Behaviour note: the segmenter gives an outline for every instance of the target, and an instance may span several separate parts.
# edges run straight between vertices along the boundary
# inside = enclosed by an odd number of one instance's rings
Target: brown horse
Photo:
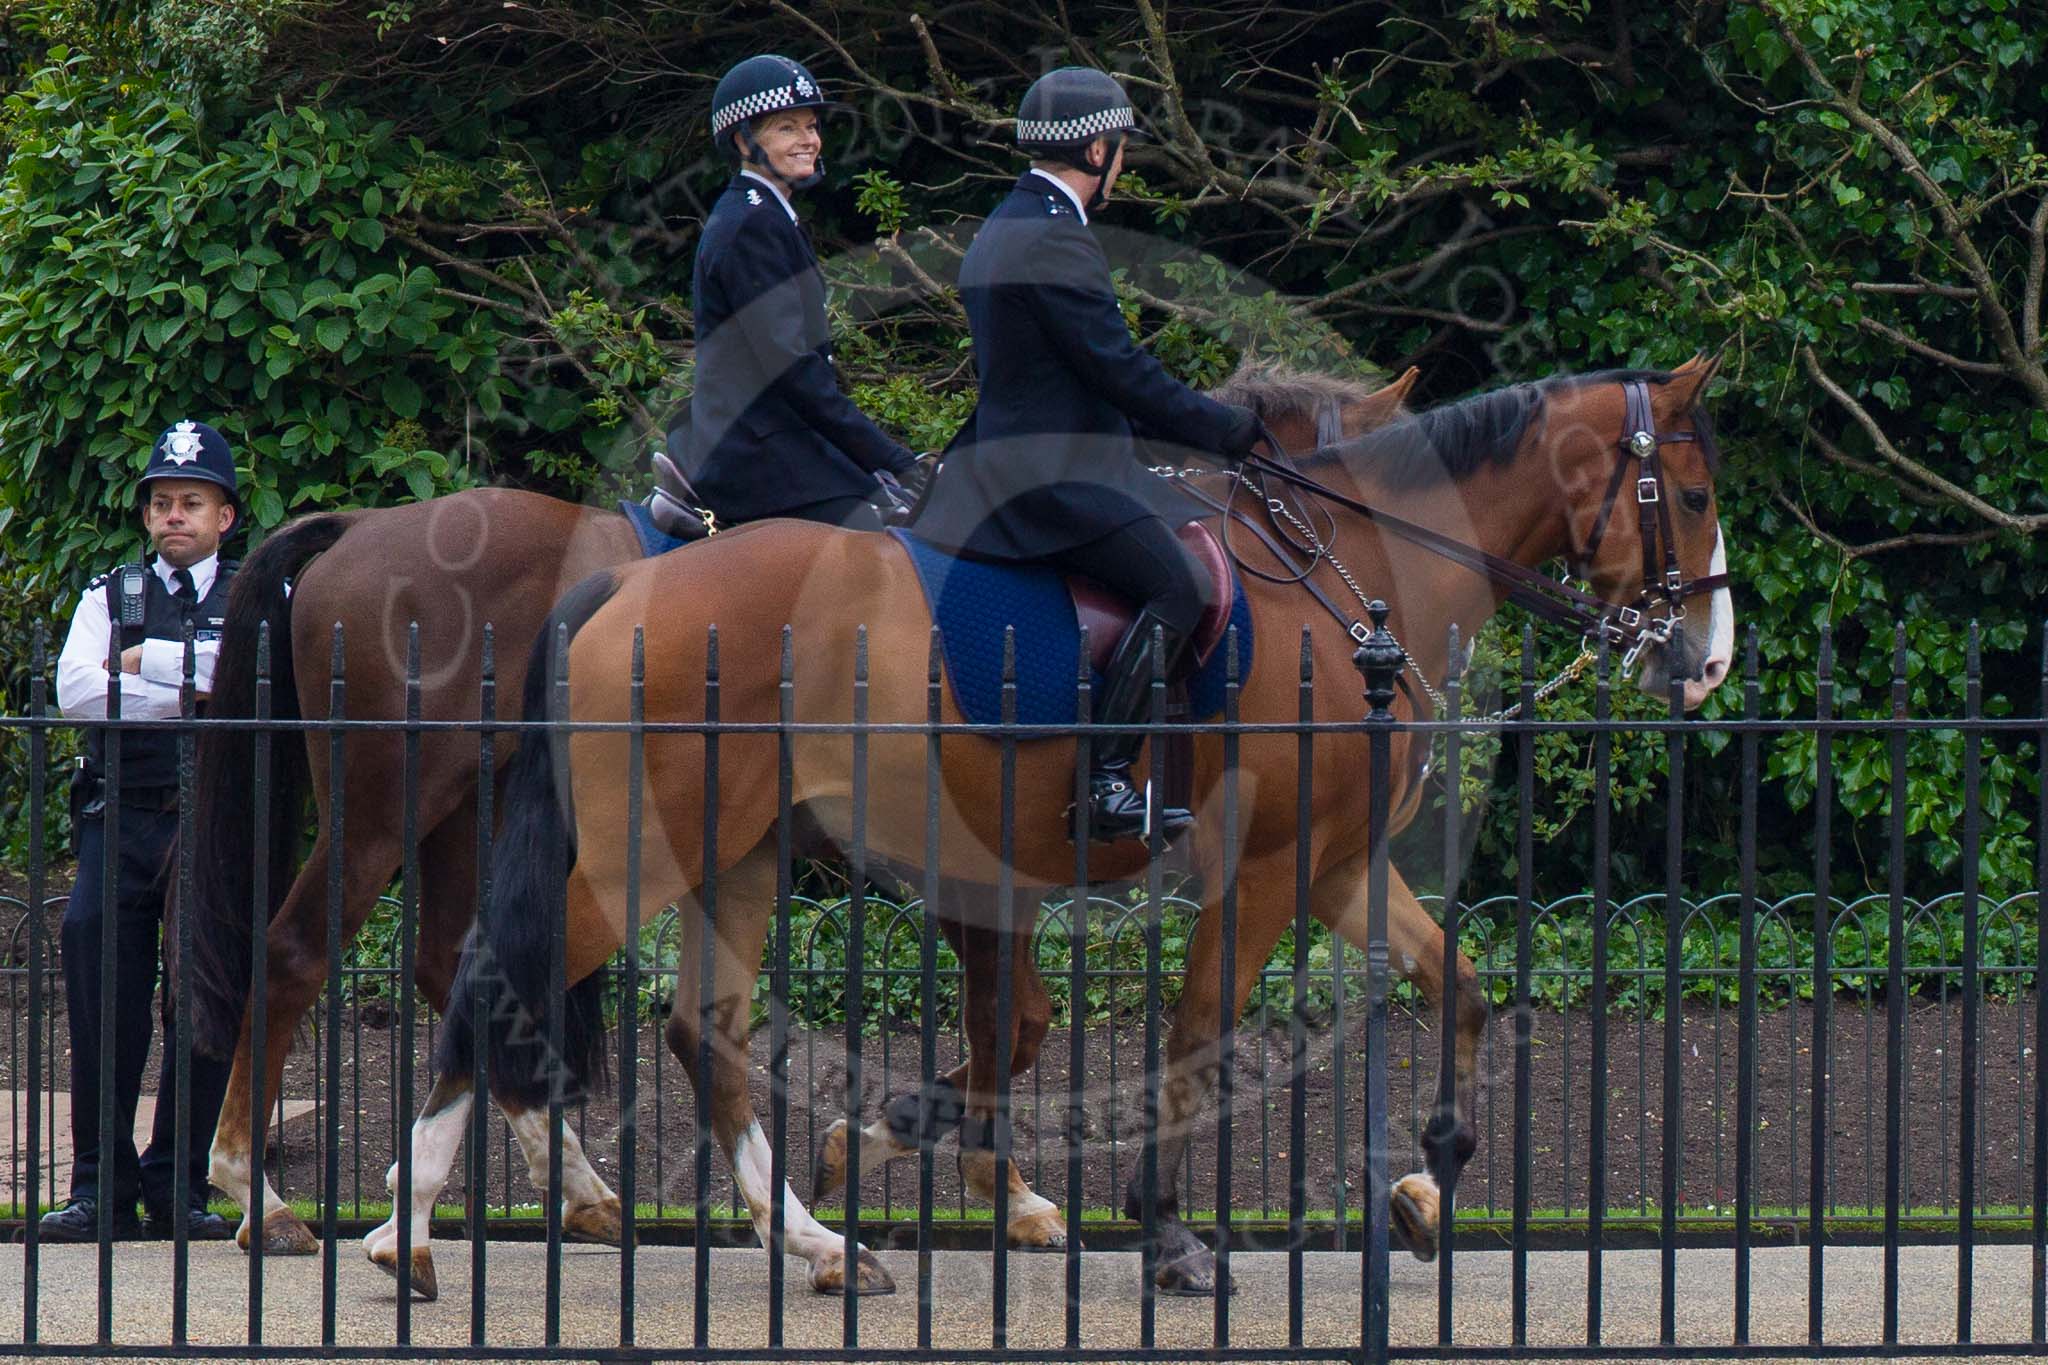
[[[561,593],[591,574],[638,558],[638,542],[623,515],[515,491],[478,489],[399,508],[318,515],[285,526],[248,557],[238,576],[209,711],[216,718],[253,715],[258,627],[270,624],[276,716],[326,717],[331,631],[344,627],[347,713],[353,719],[399,720],[405,715],[408,626],[419,625],[422,717],[429,721],[474,720],[479,712],[483,626],[505,643],[495,674],[502,696],[518,697],[528,665],[524,649]],[[196,861],[194,1005],[199,1046],[235,1061],[212,1152],[212,1182],[247,1211],[239,1234],[243,1247],[258,1228],[267,1253],[309,1253],[318,1241],[262,1179],[262,1151],[251,1150],[250,957],[252,746],[248,735],[215,731],[200,743],[201,844]],[[294,1030],[325,984],[329,792],[326,737],[309,732],[308,743],[276,746],[269,886],[274,899],[268,938],[263,1094],[275,1097]],[[420,893],[415,979],[420,993],[437,1012],[445,1007],[462,936],[475,918],[479,745],[473,735],[429,733],[422,737],[416,821]],[[351,940],[399,869],[404,851],[403,740],[398,732],[356,732],[345,739],[342,797],[346,814],[342,935]],[[1254,406],[1285,444],[1301,447],[1374,429],[1398,412],[1417,372],[1382,388],[1265,366],[1248,366],[1213,392],[1221,400]],[[575,1237],[617,1241],[619,1202],[590,1167],[571,1132],[565,1145],[564,1226]],[[516,1105],[506,1110],[537,1184],[546,1184],[547,1151],[541,1119]],[[319,836],[302,862],[296,848],[309,792],[317,804]],[[945,922],[963,962],[994,949]],[[1043,1000],[1035,969],[1019,958],[1018,1000]],[[517,735],[495,739],[500,763],[516,749]]]
[[[585,730],[523,748],[506,787],[503,860],[483,934],[464,951],[451,1019],[437,1049],[438,1080],[414,1131],[415,1265],[432,1272],[421,1227],[460,1147],[478,1048],[489,1049],[493,1090],[531,1104],[554,1084],[578,1084],[603,1045],[581,984],[557,1001],[545,975],[553,909],[566,890],[567,981],[587,983],[622,941],[629,882],[637,872],[643,905],[697,897],[715,872],[715,966],[710,1075],[699,1074],[697,974],[683,972],[667,1040],[699,1089],[709,1087],[714,1130],[765,1245],[773,1220],[772,1153],[756,1119],[748,1087],[748,1006],[776,903],[779,741],[773,732],[722,734],[716,788],[706,790],[704,736],[675,730],[644,735],[642,856],[628,868],[630,738],[617,729]],[[580,724],[626,722],[635,632],[644,630],[647,721],[702,723],[710,639],[715,626],[722,722],[776,722],[788,622],[796,721],[846,726],[852,717],[857,652],[866,647],[869,722],[923,725],[930,616],[909,558],[892,539],[780,522],[682,555],[628,565],[582,584],[560,603],[528,666],[527,717],[545,717],[558,629],[569,633],[567,718]],[[1709,580],[1721,556],[1711,445],[1696,405],[1714,366],[1695,361],[1671,373],[1611,373],[1518,386],[1402,420],[1315,458],[1309,472],[1329,490],[1525,567],[1568,555],[1608,603],[1637,602],[1644,587],[1646,526],[1686,585]],[[1189,1127],[1209,1089],[1208,1059],[1292,915],[1296,872],[1305,871],[1314,915],[1351,944],[1365,943],[1368,806],[1366,739],[1355,731],[1320,734],[1312,751],[1312,806],[1297,810],[1297,737],[1248,733],[1240,741],[1238,828],[1222,827],[1222,739],[1199,739],[1194,762],[1201,817],[1192,851],[1207,903],[1190,947],[1162,1092],[1158,1194],[1160,1284],[1189,1293],[1213,1288],[1209,1251],[1178,1217],[1177,1187]],[[1005,930],[1027,945],[1036,890],[1069,882],[1075,862],[1062,813],[1073,796],[1073,742],[1022,742],[1014,756],[1014,843],[1004,856],[1001,747],[992,739],[963,733],[944,739],[938,853],[946,877],[986,886],[1014,876],[1021,913]],[[1497,582],[1329,500],[1337,550],[1359,584],[1393,603],[1392,625],[1424,677],[1442,678],[1451,623],[1470,636],[1500,605]],[[1243,720],[1286,725],[1297,721],[1299,632],[1321,678],[1349,676],[1353,642],[1298,586],[1247,581],[1260,649],[1242,685]],[[926,857],[926,738],[900,731],[867,740],[865,846],[876,857],[916,866]],[[850,847],[856,774],[845,733],[792,732],[792,802]],[[1694,705],[1726,675],[1733,609],[1718,592],[1710,628],[1650,647],[1654,674],[1677,673]],[[1441,995],[1442,932],[1397,876],[1390,892],[1390,961],[1430,999]],[[1469,964],[1461,965],[1455,1092],[1449,1162],[1469,1159],[1474,1058],[1486,1012]],[[1657,517],[1608,516],[1631,460],[1624,423],[1688,440],[1663,452]],[[846,1288],[844,1244],[784,1189],[783,1234],[821,1292]],[[1239,903],[1236,996],[1222,996],[1217,901],[1226,842],[1235,842]],[[1437,1172],[1405,1176],[1394,1197],[1411,1247],[1434,1250]],[[966,1104],[985,1129],[993,1124],[995,1039],[974,1041]],[[1415,807],[1410,733],[1394,737],[1390,811],[1403,820]],[[1145,850],[1125,843],[1093,854],[1091,875],[1123,881],[1144,871]],[[1355,722],[1361,709],[1353,686],[1316,689],[1316,721]],[[892,1288],[884,1269],[863,1249],[851,1274],[862,1293]],[[707,916],[682,914],[683,962],[697,961]],[[1327,561],[1315,581],[1339,599],[1351,592]],[[473,1003],[495,1022],[480,1040],[465,1027]],[[566,1045],[554,1054],[536,1040],[558,1024]],[[1297,870],[1297,833],[1305,817],[1308,868]],[[1648,411],[1627,412],[1632,390]]]

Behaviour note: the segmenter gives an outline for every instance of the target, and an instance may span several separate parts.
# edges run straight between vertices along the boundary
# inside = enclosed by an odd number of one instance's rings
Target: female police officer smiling
[[[818,111],[834,107],[804,66],[783,56],[761,55],[743,61],[722,77],[714,93],[711,125],[714,141],[740,168],[706,220],[693,272],[698,356],[686,469],[696,493],[724,520],[790,516],[878,530],[878,472],[912,486],[919,481],[915,455],[876,427],[840,390],[832,365],[823,276],[789,196],[822,180]]]

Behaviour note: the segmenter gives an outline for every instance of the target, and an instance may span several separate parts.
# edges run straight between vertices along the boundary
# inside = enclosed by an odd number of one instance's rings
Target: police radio
[[[123,565],[120,572],[119,587],[119,625],[125,629],[142,627],[145,619],[145,603],[144,590],[146,570],[141,563]]]

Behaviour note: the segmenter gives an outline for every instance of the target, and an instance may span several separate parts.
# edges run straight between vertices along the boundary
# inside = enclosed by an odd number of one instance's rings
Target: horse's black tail
[[[291,884],[310,783],[305,744],[293,733],[272,736],[270,777],[271,833],[267,851],[253,847],[255,744],[251,731],[207,730],[198,740],[195,806],[197,813],[191,903],[173,910],[192,917],[194,958],[181,978],[191,992],[196,1048],[215,1057],[230,1057],[237,1046],[247,1001],[252,949],[252,891],[254,858],[265,857],[269,871],[266,918],[275,914]],[[299,719],[287,581],[340,538],[354,519],[346,513],[301,519],[272,535],[242,563],[233,580],[208,703],[209,717],[248,718],[256,714],[260,632],[268,625],[272,715],[278,719]]]
[[[558,1086],[565,1100],[576,1098],[606,1075],[601,972],[570,985],[562,1003],[562,1050],[556,1059],[549,1049],[551,931],[566,881],[576,859],[568,782],[566,734],[527,734],[508,766],[488,904],[467,936],[435,1054],[436,1069],[444,1075],[474,1076],[478,1042],[472,1025],[481,1006],[492,1094],[528,1108],[544,1104]],[[557,603],[532,648],[523,691],[522,716],[527,721],[549,719],[558,627],[572,636],[617,592],[616,578],[608,571],[584,580]]]

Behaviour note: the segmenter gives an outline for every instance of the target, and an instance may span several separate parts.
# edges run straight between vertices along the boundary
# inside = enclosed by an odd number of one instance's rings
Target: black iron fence
[[[753,1224],[662,1030],[681,960],[676,906],[634,919],[628,951],[606,968],[618,1034],[616,1091],[552,1110],[631,1212],[601,1330],[578,1317],[589,1276],[566,1270],[560,1162],[536,1190],[502,1118],[482,1118],[433,1223],[436,1237],[469,1240],[469,1302],[424,1307],[352,1281],[348,1239],[376,1224],[412,1191],[407,1132],[428,1094],[425,1057],[441,1025],[416,996],[412,950],[422,906],[415,862],[353,943],[331,922],[328,984],[276,1095],[261,1096],[270,1180],[324,1241],[312,1281],[259,1249],[227,1286],[218,1249],[172,1242],[168,1262],[38,1243],[35,1220],[63,1191],[68,1042],[55,944],[66,893],[42,861],[52,716],[42,687],[0,733],[28,749],[28,859],[0,882],[0,985],[10,1162],[0,1192],[22,1293],[20,1326],[0,1350],[476,1355],[624,1352],[657,1356],[1386,1358],[1392,1356],[2040,1353],[2048,1344],[2048,1004],[2036,972],[2048,949],[2039,888],[1991,899],[1978,884],[1983,744],[2029,744],[2048,773],[2048,719],[1980,715],[1973,662],[1965,715],[1911,717],[1902,669],[1886,717],[1839,719],[1824,686],[1812,716],[1762,717],[1752,644],[1740,717],[1611,720],[1604,658],[1594,721],[1542,719],[1524,681],[1524,718],[1463,718],[1456,686],[1437,721],[1394,721],[1391,660],[1360,650],[1371,705],[1354,724],[1244,725],[1233,680],[1223,721],[1184,727],[1235,749],[1246,734],[1366,738],[1369,780],[1383,792],[1394,733],[1427,732],[1451,772],[1471,735],[1496,732],[1518,759],[1521,884],[1502,895],[1462,864],[1461,810],[1434,814],[1447,894],[1424,897],[1498,1009],[1481,1047],[1478,1156],[1458,1182],[1441,1256],[1425,1271],[1401,1259],[1387,1222],[1388,1173],[1417,1168],[1453,1043],[1454,1003],[1426,1006],[1388,971],[1385,865],[1374,859],[1365,952],[1324,933],[1303,902],[1275,960],[1256,964],[1252,1003],[1223,1050],[1216,1103],[1198,1122],[1183,1186],[1226,1290],[1193,1316],[1156,1293],[1147,1239],[1160,1197],[1152,1175],[1163,1017],[1201,901],[1156,864],[1141,882],[1049,896],[1025,950],[1055,989],[1054,1024],[1036,1068],[1004,1083],[1002,1143],[1031,1187],[1064,1211],[1071,1233],[1056,1276],[1027,1271],[951,1164],[929,1151],[872,1173],[816,1212],[848,1237],[905,1253],[916,1284],[900,1311],[849,1296],[825,1327],[770,1255],[760,1312],[726,1303],[712,1260],[754,1245]],[[833,1120],[928,1082],[967,1056],[960,964],[933,931],[920,889],[870,887],[857,849],[846,895],[800,895],[785,874],[759,991],[753,1055],[781,1142],[776,1167],[801,1179]],[[1529,883],[1534,738],[1545,731],[1583,735],[1602,791],[1617,736],[1653,734],[1665,743],[1668,822],[1663,887],[1615,893],[1601,803],[1586,894],[1539,904]],[[1849,732],[1886,739],[1892,792],[1907,790],[1909,736],[1961,735],[1957,886],[1908,894],[1904,803],[1885,814],[1887,892],[1840,897],[1830,860],[1831,746]],[[412,720],[179,721],[183,820],[191,831],[194,745],[206,730],[257,730],[258,820],[297,817],[263,800],[275,745],[326,746],[334,887],[347,851],[340,760],[349,733],[396,728],[408,737],[403,803],[412,829],[421,737],[454,729],[491,738],[550,726],[496,719],[489,666],[477,721],[420,721],[415,647]],[[1757,894],[1759,746],[1789,734],[1812,738],[1813,889],[1792,897]],[[1714,895],[1687,885],[1682,800],[1687,752],[1714,733],[1740,748],[1740,885]],[[644,723],[635,706],[634,768],[647,733],[782,734],[785,825],[791,735],[920,732],[936,748],[956,732],[1016,746],[1077,727],[840,724]],[[496,1256],[533,1242],[543,1263],[523,1300],[493,1298]],[[954,1264],[970,1256],[982,1317],[949,1335]],[[647,1330],[656,1273],[690,1283],[690,1310]],[[1946,1258],[1935,1334],[1912,1288],[1933,1246]],[[306,1296],[298,1332],[275,1326],[284,1283]],[[138,1327],[116,1308],[131,1293],[167,1308]],[[1278,1311],[1227,1291],[1233,1279],[1284,1295]],[[1089,1250],[1139,1252],[1133,1278]],[[1613,1269],[1641,1282],[1618,1313]],[[1144,1194],[1139,1218],[1123,1208],[1134,1174]],[[104,723],[115,771],[124,724]],[[332,714],[347,716],[346,682],[335,679]]]

